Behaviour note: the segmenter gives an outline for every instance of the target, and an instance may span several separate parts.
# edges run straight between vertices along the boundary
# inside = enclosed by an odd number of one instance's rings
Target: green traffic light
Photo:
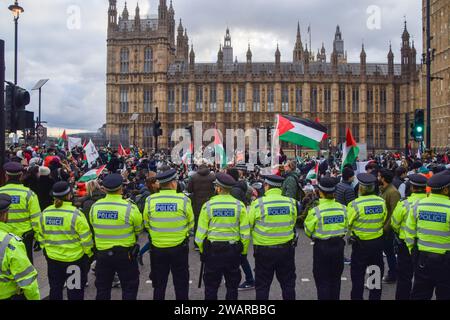
[[[423,132],[423,128],[421,127],[417,127],[416,130],[418,133],[422,133]]]

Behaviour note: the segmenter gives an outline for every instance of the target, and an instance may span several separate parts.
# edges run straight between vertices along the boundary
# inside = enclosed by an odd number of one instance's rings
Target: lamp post
[[[13,13],[15,26],[15,52],[14,73],[14,84],[17,85],[17,65],[18,45],[18,22],[20,15],[20,14],[24,12],[24,9],[19,5],[17,0],[16,0],[14,4],[9,6],[9,10]]]

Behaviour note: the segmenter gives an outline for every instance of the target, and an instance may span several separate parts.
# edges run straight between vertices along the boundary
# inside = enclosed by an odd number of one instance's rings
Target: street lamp
[[[16,0],[14,4],[9,6],[9,10],[13,13],[15,26],[15,56],[14,77],[14,84],[17,85],[17,64],[18,44],[18,22],[20,15],[20,14],[24,12],[24,9],[19,5],[17,0]]]

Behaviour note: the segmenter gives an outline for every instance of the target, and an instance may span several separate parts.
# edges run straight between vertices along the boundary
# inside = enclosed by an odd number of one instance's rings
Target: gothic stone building
[[[130,17],[126,4],[119,18],[116,0],[109,0],[107,52],[107,136],[113,145],[133,143],[148,149],[152,146],[151,125],[157,107],[164,135],[159,139],[159,147],[170,147],[170,135],[175,128],[183,128],[195,121],[202,121],[204,130],[215,125],[225,133],[224,129],[243,129],[267,127],[273,125],[275,114],[279,113],[311,119],[319,119],[328,129],[332,145],[336,146],[345,140],[346,127],[350,128],[357,141],[368,144],[368,151],[389,149],[402,150],[405,146],[405,133],[411,131],[405,125],[406,114],[412,115],[420,102],[420,86],[419,68],[416,63],[416,51],[410,40],[410,36],[405,25],[402,37],[401,64],[394,64],[394,53],[389,49],[386,63],[367,63],[363,44],[360,56],[360,63],[348,63],[341,31],[337,26],[332,54],[328,56],[323,45],[316,55],[303,45],[299,25],[291,62],[282,62],[280,50],[276,49],[273,62],[253,62],[252,52],[249,44],[245,63],[234,62],[230,33],[227,28],[223,46],[218,51],[217,61],[212,63],[196,63],[193,47],[189,48],[188,34],[180,19],[179,26],[175,26],[175,13],[171,2],[168,8],[165,0],[159,0],[158,15],[142,18],[137,5],[134,17]],[[133,113],[139,113],[136,123],[130,120]]]

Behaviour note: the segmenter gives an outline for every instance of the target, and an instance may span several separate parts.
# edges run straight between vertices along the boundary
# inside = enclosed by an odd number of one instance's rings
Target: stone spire
[[[129,13],[127,7],[127,2],[125,2],[125,4],[122,14],[122,19],[124,20],[128,20],[129,18]]]
[[[392,51],[392,47],[390,43],[389,47],[388,58],[388,72],[389,76],[393,76],[394,74],[394,55]]]
[[[194,70],[195,62],[195,55],[194,51],[193,44],[191,44],[191,48],[189,56],[189,62],[190,70]]]
[[[298,22],[297,28],[297,32],[296,41],[293,52],[293,62],[295,63],[299,63],[302,61],[303,55],[303,47],[301,38],[300,23]]]
[[[141,25],[140,20],[140,10],[138,2],[135,10],[135,29],[136,31],[140,30]]]
[[[108,19],[108,29],[110,29],[115,30],[117,25],[117,1],[115,0],[109,0]]]
[[[361,75],[365,75],[366,73],[366,59],[367,55],[366,55],[364,43],[362,44],[362,48],[360,56],[360,73]]]

